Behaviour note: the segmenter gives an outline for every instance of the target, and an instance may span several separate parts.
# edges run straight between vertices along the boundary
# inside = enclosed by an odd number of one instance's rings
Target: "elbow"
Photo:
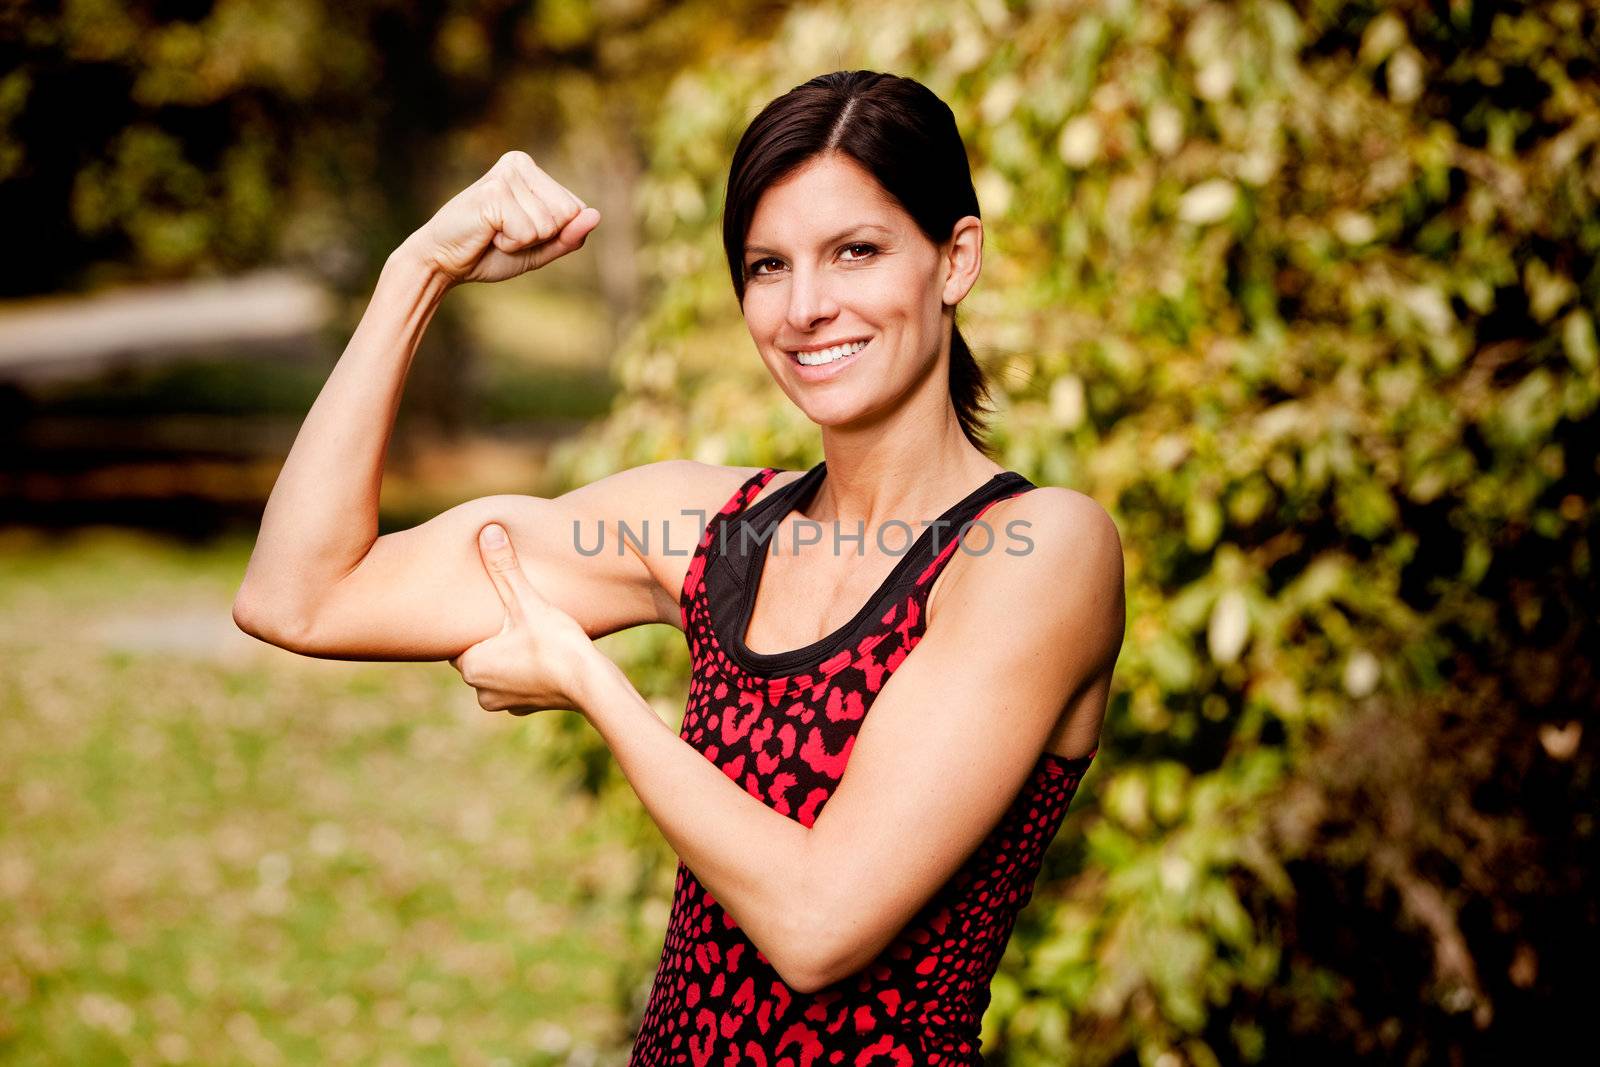
[[[790,963],[800,981],[788,983],[797,993],[814,993],[828,986],[848,979],[873,963],[892,943],[898,931],[868,916],[879,915],[866,900],[857,899],[829,908],[818,908],[811,913],[814,917],[791,943]]]
[[[814,946],[794,963],[795,981],[785,980],[795,992],[808,995],[816,993],[852,975],[858,968],[847,963],[843,955],[826,951],[820,946]]]
[[[780,975],[788,986],[797,993],[807,995],[816,993],[850,973],[841,969],[841,956],[835,949],[834,929],[827,924],[827,916],[819,914],[816,922],[804,923],[792,933],[784,967],[780,968]]]
[[[232,617],[235,624],[241,631],[264,642],[286,650],[299,652],[308,647],[306,635],[308,627],[302,620],[273,607],[247,588],[241,588],[232,604]]]
[[[780,972],[780,976],[788,987],[797,994],[810,996],[826,988],[833,980],[818,966],[792,964]]]
[[[846,979],[870,962],[874,953],[863,956],[868,947],[861,909],[868,906],[859,893],[847,893],[842,888],[837,870],[827,877],[818,877],[818,871],[833,870],[833,865],[815,862],[808,859],[791,883],[808,907],[789,909],[790,922],[787,939],[786,968],[780,968],[780,977],[797,993],[810,995]]]

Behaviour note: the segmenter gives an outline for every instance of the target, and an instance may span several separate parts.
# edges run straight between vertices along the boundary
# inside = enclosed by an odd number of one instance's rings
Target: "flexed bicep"
[[[674,499],[673,460],[623,471],[554,499],[514,494],[487,496],[463,503],[415,527],[379,536],[361,561],[321,596],[291,650],[320,658],[371,660],[445,660],[499,630],[504,608],[482,563],[476,539],[483,526],[494,521],[506,529],[529,583],[552,604],[575,619],[591,638],[661,620],[674,601],[658,582],[650,560],[619,538],[621,524],[661,523],[666,517],[653,514],[652,499]]]

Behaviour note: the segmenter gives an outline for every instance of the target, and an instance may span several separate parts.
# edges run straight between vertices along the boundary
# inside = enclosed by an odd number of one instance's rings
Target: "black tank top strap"
[[[768,494],[756,503],[730,518],[721,530],[714,548],[718,558],[725,563],[730,580],[740,588],[745,584],[751,570],[751,561],[757,552],[767,550],[779,522],[796,506],[805,502],[824,475],[824,464],[819,463],[804,474]]]
[[[904,587],[919,593],[923,605],[939,574],[959,550],[983,556],[993,551],[1017,553],[1025,551],[1029,543],[1025,538],[1025,529],[1020,531],[997,525],[982,517],[999,501],[1020,495],[1038,487],[1016,471],[1006,471],[999,474],[976,493],[960,504],[949,517],[949,525],[937,531],[929,541]]]
[[[804,474],[764,496],[753,505],[749,503],[781,468],[766,468],[771,474],[746,484],[748,490],[735,495],[738,506],[720,514],[716,529],[706,531],[712,538],[704,547],[704,592],[712,619],[726,620],[741,602],[753,555],[766,550],[780,520],[822,476],[823,464],[819,463]]]
[[[719,517],[726,519],[741,514],[749,509],[750,502],[758,496],[763,488],[778,474],[783,472],[781,468],[764,467],[748,478],[723,506],[719,511]]]
[[[728,522],[746,512],[750,503],[773,478],[781,472],[781,468],[763,467],[744,481],[740,486],[716,512],[707,519],[692,557],[679,598],[680,610],[687,626],[689,602],[704,585],[709,587],[708,567],[718,557],[715,549],[718,543],[725,538],[723,531]]]

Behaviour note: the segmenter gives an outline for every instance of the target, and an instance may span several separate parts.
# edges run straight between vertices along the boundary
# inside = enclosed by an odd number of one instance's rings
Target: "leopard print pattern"
[[[793,990],[687,866],[679,862],[663,950],[629,1062],[630,1067],[669,1065],[767,1067],[981,1065],[979,1033],[993,978],[1019,912],[1029,901],[1043,857],[1094,754],[1074,761],[1047,752],[998,825],[883,952],[861,971],[808,995]],[[891,599],[867,635],[803,672],[766,677],[743,669],[727,655],[711,622],[704,579],[718,525],[743,511],[779,470],[766,467],[746,481],[706,525],[679,597],[693,671],[680,736],[764,804],[811,827],[845,772],[857,731],[878,690],[921,639],[927,592],[958,544],[954,537],[916,579],[911,591]]]

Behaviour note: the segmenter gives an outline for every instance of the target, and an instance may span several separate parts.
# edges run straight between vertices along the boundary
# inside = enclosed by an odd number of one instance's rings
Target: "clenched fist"
[[[507,151],[483,176],[451,199],[406,242],[430,266],[454,281],[498,282],[536,269],[580,247],[600,220],[600,214],[542,170],[525,151]]]

